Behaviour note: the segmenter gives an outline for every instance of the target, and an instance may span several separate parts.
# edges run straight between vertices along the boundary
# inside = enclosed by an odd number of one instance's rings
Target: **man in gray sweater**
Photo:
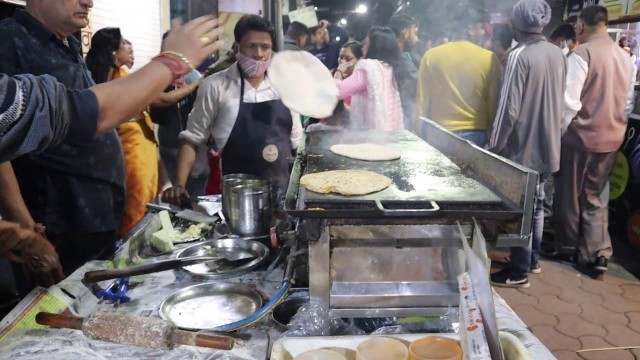
[[[579,44],[568,57],[568,71],[563,130],[566,129],[562,141],[560,170],[555,181],[556,205],[556,241],[559,245],[560,255],[577,256],[577,261],[598,273],[605,273],[612,250],[608,226],[609,177],[616,161],[616,154],[623,141],[627,123],[624,113],[633,70],[628,54],[617,45],[607,33],[608,11],[600,5],[584,8],[578,17],[576,32]]]
[[[537,171],[540,175],[535,205],[532,234],[529,246],[512,248],[509,267],[491,276],[491,281],[494,286],[525,288],[529,287],[528,272],[540,273],[539,257],[544,221],[543,205],[545,197],[544,186],[548,177],[559,169],[563,100],[567,68],[565,58],[560,49],[546,40],[540,33],[551,19],[551,7],[543,0],[521,0],[514,6],[512,20],[514,35],[519,44],[510,53],[507,63],[498,107],[488,147],[490,151]]]

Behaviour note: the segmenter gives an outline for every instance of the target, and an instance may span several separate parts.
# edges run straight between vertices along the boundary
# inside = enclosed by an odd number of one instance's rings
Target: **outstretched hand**
[[[170,51],[179,53],[183,55],[196,67],[222,47],[222,41],[218,40],[224,29],[218,27],[218,20],[212,16],[203,16],[190,21],[183,25],[180,19],[172,20],[172,28],[168,36],[164,39],[162,47],[164,51]]]

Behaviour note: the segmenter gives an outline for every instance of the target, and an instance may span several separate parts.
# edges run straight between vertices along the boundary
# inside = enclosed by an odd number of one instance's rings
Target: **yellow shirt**
[[[417,110],[418,116],[423,116],[438,123],[451,131],[490,130],[495,114],[496,95],[501,75],[501,68],[500,63],[496,55],[468,41],[454,41],[436,47],[428,51],[421,61],[418,78],[417,101],[418,106]]]

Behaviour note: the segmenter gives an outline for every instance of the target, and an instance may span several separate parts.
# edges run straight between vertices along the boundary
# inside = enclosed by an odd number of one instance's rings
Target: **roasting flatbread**
[[[300,114],[315,118],[325,118],[333,114],[338,102],[338,89],[331,73],[316,57],[305,51],[283,51],[274,54],[268,72],[268,76],[272,86],[279,94],[283,103],[290,109]]]
[[[386,161],[399,159],[401,156],[401,152],[396,148],[374,144],[366,143],[360,144],[339,144],[331,146],[330,151],[336,154],[347,157],[359,160],[372,161]]]
[[[363,170],[336,170],[304,175],[300,180],[300,184],[309,190],[322,194],[334,193],[351,196],[364,195],[381,191],[389,187],[392,183],[391,179],[379,173]]]

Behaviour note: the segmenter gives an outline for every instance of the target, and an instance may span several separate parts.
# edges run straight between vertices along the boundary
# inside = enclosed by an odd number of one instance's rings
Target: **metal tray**
[[[321,203],[348,203],[356,201],[369,201],[373,200],[413,202],[454,202],[482,204],[498,204],[502,201],[495,193],[467,174],[442,153],[408,131],[400,132],[360,131],[349,131],[342,133],[312,133],[308,138],[306,174],[332,170],[361,169],[377,172],[385,175],[392,179],[393,183],[390,187],[382,191],[364,196],[346,196],[308,192],[305,196],[305,203],[313,205]],[[348,143],[354,144],[368,142],[389,146],[402,152],[401,159],[389,161],[364,161],[349,158],[332,153],[329,148],[335,144]]]
[[[465,167],[410,132],[345,131],[328,133],[322,132],[311,133],[307,138],[303,150],[298,155],[289,187],[285,209],[291,215],[304,218],[392,218],[396,217],[439,218],[487,218],[516,218],[520,212],[504,203],[499,194],[476,179]],[[321,194],[310,191],[299,185],[299,179],[306,174],[339,169],[362,169],[381,173],[392,179],[393,184],[388,188],[379,192],[362,196],[344,196],[333,194]],[[334,154],[329,150],[332,145],[340,143],[359,143],[368,142],[394,147],[402,152],[400,160],[372,162],[352,159]]]
[[[245,274],[260,266],[266,262],[269,255],[269,250],[267,246],[261,243],[243,238],[224,238],[222,239],[205,241],[188,247],[178,252],[176,258],[182,258],[196,256],[205,256],[213,252],[241,250],[251,252],[256,257],[245,261],[205,263],[188,266],[183,268],[188,273],[199,276],[203,276],[209,279],[225,279]]]
[[[184,288],[169,296],[161,303],[159,311],[161,317],[172,322],[181,329],[196,331],[206,329],[212,329],[244,319],[259,310],[262,306],[262,298],[257,291],[244,284],[234,283],[204,283]]]

